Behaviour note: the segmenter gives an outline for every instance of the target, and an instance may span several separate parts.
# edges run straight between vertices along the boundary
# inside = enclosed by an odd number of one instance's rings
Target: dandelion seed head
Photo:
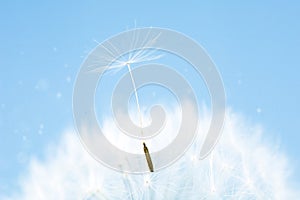
[[[198,159],[202,136],[201,132],[209,126],[207,117],[202,119],[202,125],[199,130],[199,136],[191,147],[182,158],[168,168],[153,173],[143,174],[134,174],[122,173],[106,168],[96,161],[86,152],[73,132],[69,132],[61,139],[61,143],[55,146],[54,150],[42,161],[31,159],[28,174],[21,179],[21,192],[11,197],[11,199],[31,199],[35,198],[44,199],[86,199],[98,200],[103,199],[227,199],[297,199],[300,193],[293,189],[286,172],[290,170],[286,157],[271,146],[263,142],[258,136],[259,128],[255,129],[252,125],[245,124],[242,119],[233,114],[228,114],[222,137],[210,156],[203,160]]]

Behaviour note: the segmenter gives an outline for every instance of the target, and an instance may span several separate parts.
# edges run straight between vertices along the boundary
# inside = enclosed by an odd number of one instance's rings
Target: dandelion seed
[[[156,51],[154,50],[149,50],[145,48],[140,49],[129,53],[118,58],[119,52],[118,48],[113,45],[114,44],[108,43],[106,47],[102,44],[100,44],[96,41],[100,45],[107,51],[108,56],[103,58],[99,57],[112,64],[108,66],[101,66],[89,71],[94,72],[98,72],[103,70],[103,68],[107,68],[109,70],[113,70],[118,71],[126,66],[129,72],[133,88],[134,88],[134,92],[136,104],[138,112],[139,124],[141,128],[141,136],[143,136],[143,119],[140,104],[137,90],[135,82],[132,72],[131,64],[133,64],[150,61],[158,59],[162,57],[161,55],[155,55]],[[154,170],[150,154],[145,142],[143,142],[143,147],[145,154],[145,156],[150,172],[153,172]],[[154,42],[159,36],[159,35],[151,39],[146,37],[144,43],[145,47]],[[133,39],[133,45],[135,43]],[[91,67],[95,67],[92,64]]]
[[[153,165],[150,154],[146,145],[144,141],[143,143],[145,156],[147,161],[147,162],[150,172],[153,172],[154,170]]]

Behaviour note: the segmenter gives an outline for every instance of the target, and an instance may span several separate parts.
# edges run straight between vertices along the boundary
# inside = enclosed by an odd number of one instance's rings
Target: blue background
[[[156,1],[143,2],[139,1],[109,1],[105,2],[88,0],[90,1],[12,1],[2,2],[0,8],[0,136],[0,194],[6,194],[16,191],[18,178],[26,168],[31,157],[42,158],[47,144],[58,140],[62,131],[73,126],[72,111],[72,93],[75,78],[82,62],[89,51],[97,45],[94,40],[101,42],[112,35],[131,28],[153,26],[173,29],[192,37],[204,47],[216,64],[223,78],[227,95],[227,104],[235,111],[244,115],[250,122],[262,124],[269,138],[279,141],[280,148],[287,153],[295,169],[299,169],[300,163],[298,154],[300,153],[299,143],[300,105],[299,80],[300,64],[299,58],[300,46],[300,4],[295,1],[253,1],[249,2],[229,1],[221,3],[214,1],[210,3],[199,1],[185,1],[181,3]],[[300,179],[300,172],[296,170],[295,182]]]

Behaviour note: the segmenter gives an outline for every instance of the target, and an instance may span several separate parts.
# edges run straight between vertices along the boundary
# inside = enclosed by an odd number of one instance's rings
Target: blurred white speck
[[[238,81],[238,85],[241,85],[242,84],[242,80],[239,79]]]
[[[43,134],[44,124],[42,122],[39,126],[38,134],[41,135]]]
[[[53,51],[56,52],[57,50],[57,48],[55,47],[53,47]]]
[[[19,86],[22,86],[23,85],[23,81],[21,80],[19,80],[18,83]]]
[[[63,96],[62,95],[59,91],[56,95],[56,98],[59,99]]]
[[[64,67],[67,68],[70,66],[68,64],[64,64]]]
[[[261,108],[257,108],[256,111],[257,113],[261,113],[262,112]]]
[[[69,84],[71,82],[71,78],[72,77],[68,76],[67,75],[66,80]]]
[[[3,102],[1,105],[1,109],[4,109],[5,108],[5,104]]]
[[[49,88],[49,84],[47,80],[45,79],[42,79],[38,80],[38,81],[35,86],[35,89],[39,91],[45,91]]]
[[[24,55],[25,54],[24,51],[20,51],[19,53],[20,55]]]
[[[22,138],[23,141],[26,141],[27,140],[27,136],[23,135]]]

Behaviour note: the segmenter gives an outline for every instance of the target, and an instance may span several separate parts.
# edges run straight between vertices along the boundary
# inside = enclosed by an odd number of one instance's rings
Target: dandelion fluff
[[[264,133],[260,127],[244,123],[242,118],[230,111],[227,117],[222,136],[218,144],[210,156],[202,161],[198,159],[199,152],[202,140],[201,132],[205,131],[209,125],[209,117],[204,116],[199,131],[199,136],[195,142],[182,158],[169,167],[157,172],[139,175],[120,173],[103,166],[91,158],[81,145],[74,131],[67,131],[61,139],[60,144],[51,147],[44,160],[31,159],[27,173],[20,178],[20,193],[1,199],[19,199],[23,200],[40,199],[82,199],[91,200],[114,199],[130,200],[143,199],[246,199],[297,199],[299,192],[293,189],[289,180],[290,168],[287,161],[287,157],[272,146],[262,141]]]

